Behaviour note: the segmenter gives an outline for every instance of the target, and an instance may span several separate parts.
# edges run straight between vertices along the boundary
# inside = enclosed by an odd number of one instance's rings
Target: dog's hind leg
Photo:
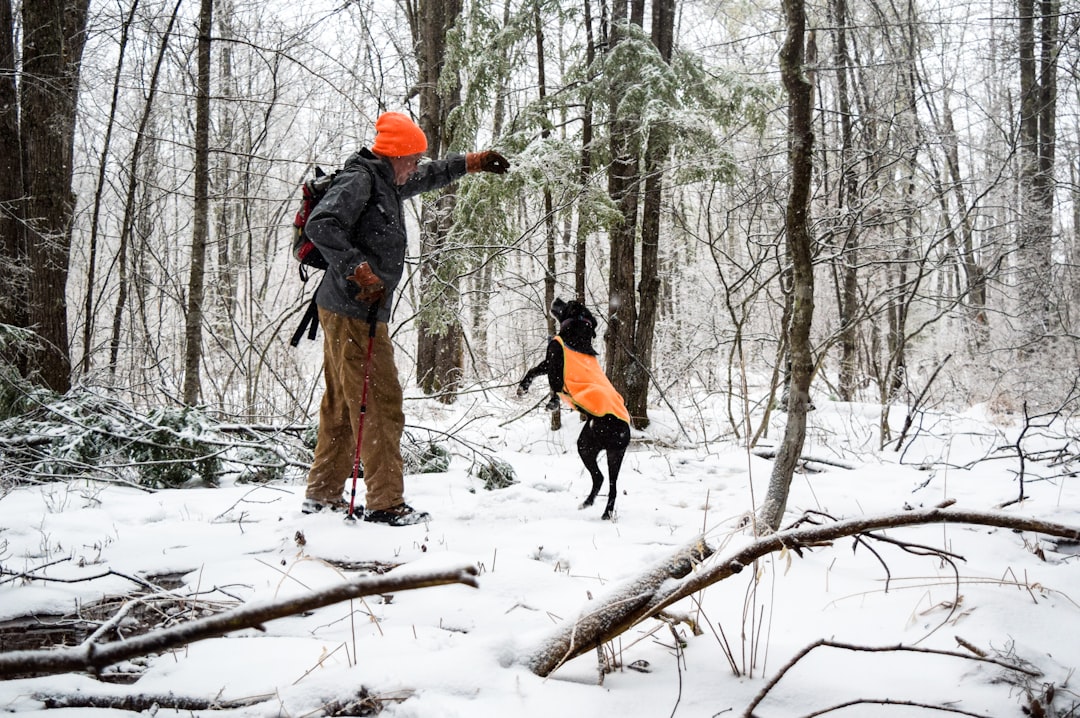
[[[617,494],[617,481],[623,459],[630,440],[630,433],[629,426],[622,421],[618,421],[617,427],[611,423],[607,426],[608,432],[606,437],[607,449],[606,447],[609,482],[608,497],[602,519],[607,520],[613,519]],[[615,417],[604,417],[613,421]]]
[[[592,425],[593,421],[590,417],[586,422],[578,438],[577,445],[579,455],[591,478],[592,486],[589,494],[579,508],[584,508],[592,506],[603,483],[603,477],[598,464],[598,458],[601,448],[596,439]]]
[[[618,476],[625,451],[625,447],[621,449],[609,449],[607,452],[607,459],[609,475],[608,486],[609,484],[608,496],[604,512],[601,518],[605,520],[611,519],[614,513],[615,506],[617,495],[617,482]]]

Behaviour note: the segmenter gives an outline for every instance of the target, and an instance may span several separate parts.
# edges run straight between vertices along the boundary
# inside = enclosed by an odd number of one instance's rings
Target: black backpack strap
[[[309,340],[314,340],[319,325],[318,312],[318,306],[314,294],[297,329],[294,333],[290,341],[290,346],[297,347],[306,329]]]

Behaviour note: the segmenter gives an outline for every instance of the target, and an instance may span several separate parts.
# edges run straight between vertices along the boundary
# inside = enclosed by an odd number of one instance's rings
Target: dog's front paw
[[[558,409],[560,405],[560,401],[557,395],[552,394],[544,408],[548,411],[554,411]]]
[[[591,507],[593,504],[593,500],[586,499],[579,505],[578,509],[581,510]]]

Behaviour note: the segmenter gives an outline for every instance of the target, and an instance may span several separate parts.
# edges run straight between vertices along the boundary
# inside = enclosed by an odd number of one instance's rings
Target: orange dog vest
[[[560,393],[561,398],[572,408],[580,409],[593,416],[600,417],[611,414],[629,423],[630,417],[622,397],[609,381],[595,356],[574,351],[565,345],[561,337],[555,335],[554,340],[558,342],[563,350],[563,371],[564,391]]]

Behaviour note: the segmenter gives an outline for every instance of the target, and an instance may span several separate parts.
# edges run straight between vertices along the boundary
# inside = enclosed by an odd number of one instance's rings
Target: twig
[[[675,650],[676,665],[678,677],[678,692],[674,706],[670,718],[674,718],[682,698],[683,686],[683,676],[682,672],[683,654],[683,642],[673,625],[669,623],[668,626],[671,632],[673,638]]]
[[[948,354],[937,366],[927,381],[922,390],[910,407],[905,418],[904,425],[896,442],[894,451],[899,451],[910,429],[913,422],[913,416],[917,413],[921,413],[921,408],[923,401],[938,375],[951,358],[953,354]]]
[[[501,428],[517,421],[536,410],[540,405],[548,400],[548,397],[545,393],[539,400],[526,410],[511,418],[499,424],[498,427]]]
[[[859,652],[910,652],[954,657],[966,660],[989,663],[1035,677],[1041,675],[1036,671],[999,659],[969,655],[953,651],[899,645],[884,647],[868,647],[822,639],[812,643],[797,653],[779,671],[773,678],[769,680],[744,711],[743,718],[753,718],[753,711],[767,696],[786,674],[791,669],[811,652],[820,647],[826,647]],[[861,699],[855,703],[884,703],[880,700]],[[812,713],[807,716],[815,716],[838,708],[834,707],[827,710]],[[966,715],[977,715],[958,711]],[[940,708],[936,706],[923,706],[933,708]],[[903,705],[913,705],[915,704],[899,703]]]
[[[30,581],[40,581],[69,584],[87,582],[110,576],[116,576],[132,582],[150,591],[157,591],[161,589],[142,579],[110,569],[104,572],[89,576],[74,578],[63,578],[38,575],[32,572],[14,572],[0,567],[0,576],[10,576],[11,580],[22,579]]]
[[[950,706],[928,704],[911,701],[888,699],[856,699],[807,714],[801,718],[814,718],[821,715],[853,706],[866,704],[877,705],[892,705],[913,707],[950,713],[977,718],[984,718],[984,714],[971,712]]]
[[[1022,502],[1025,498],[1025,465],[1026,457],[1022,446],[1022,442],[1025,435],[1031,427],[1031,418],[1028,412],[1028,405],[1026,399],[1022,405],[1024,417],[1024,424],[1013,446],[1017,452],[1019,464],[1018,483],[1019,481],[1019,495],[1014,499],[1002,504],[997,508],[1004,508],[1013,504]]]

